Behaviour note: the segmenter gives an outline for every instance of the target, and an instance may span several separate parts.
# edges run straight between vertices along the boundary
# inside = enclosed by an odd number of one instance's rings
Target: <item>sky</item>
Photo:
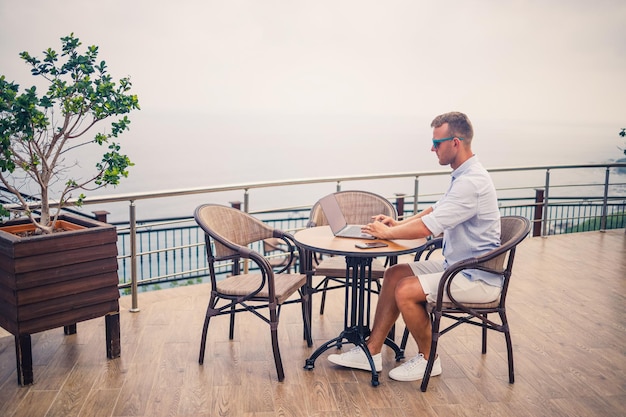
[[[475,124],[477,148],[483,150],[485,165],[503,166],[501,155],[509,155],[511,163],[531,165],[542,158],[558,163],[600,162],[613,155],[619,157],[619,129],[626,126],[626,38],[624,31],[626,4],[623,0],[460,0],[456,1],[390,0],[231,0],[111,0],[107,1],[65,0],[0,1],[0,73],[25,87],[34,84],[28,68],[18,57],[21,50],[37,55],[48,47],[59,49],[61,37],[72,32],[87,45],[97,44],[114,78],[130,76],[143,110],[132,114],[127,151],[137,164],[132,174],[145,190],[147,178],[160,178],[147,188],[178,188],[264,179],[277,180],[293,177],[392,172],[438,167],[429,152],[430,122],[435,115],[455,109],[467,113]],[[321,172],[316,157],[298,158],[316,148],[326,150],[337,145],[354,150],[355,142],[361,143],[362,159],[373,169],[365,170],[329,159]],[[207,160],[217,156],[234,169],[219,176],[199,175]],[[288,160],[286,170],[264,169],[258,155]],[[164,167],[153,162],[158,161],[182,175],[163,178]],[[552,150],[537,159],[547,142]],[[424,140],[419,149],[414,141]]]

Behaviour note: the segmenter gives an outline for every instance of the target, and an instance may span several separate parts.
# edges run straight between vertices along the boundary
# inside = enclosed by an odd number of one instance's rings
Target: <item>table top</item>
[[[301,230],[294,234],[294,240],[300,245],[306,249],[316,252],[321,252],[329,254],[359,257],[394,256],[413,252],[427,242],[426,238],[416,239],[405,239],[385,240],[379,239],[375,240],[335,237],[332,232],[329,226],[319,226]],[[388,246],[380,248],[374,248],[362,249],[355,247],[355,243],[376,242],[378,241],[386,243]]]

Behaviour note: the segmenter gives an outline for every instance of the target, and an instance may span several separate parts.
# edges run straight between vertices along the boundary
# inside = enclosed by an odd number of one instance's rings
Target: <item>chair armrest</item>
[[[275,229],[273,232],[273,237],[280,239],[284,242],[286,248],[282,249],[288,258],[287,262],[283,265],[281,269],[274,273],[282,273],[289,270],[293,265],[299,256],[299,249],[295,242],[294,238],[290,233]]]
[[[414,259],[416,262],[420,260],[423,254],[426,253],[425,260],[428,260],[434,251],[442,249],[443,241],[443,236],[430,239],[421,247],[416,251]]]

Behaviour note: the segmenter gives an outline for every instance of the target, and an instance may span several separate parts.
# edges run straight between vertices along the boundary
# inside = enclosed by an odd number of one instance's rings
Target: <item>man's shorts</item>
[[[502,288],[490,285],[481,280],[471,281],[465,277],[461,272],[454,277],[451,286],[451,292],[457,301],[469,303],[486,303],[496,300],[500,294]],[[444,271],[443,261],[437,260],[426,260],[428,261],[413,262],[408,264],[411,268],[413,272],[418,278],[427,297],[427,301],[432,302],[436,301],[437,294],[439,283]],[[446,294],[444,294],[443,301],[450,301]]]

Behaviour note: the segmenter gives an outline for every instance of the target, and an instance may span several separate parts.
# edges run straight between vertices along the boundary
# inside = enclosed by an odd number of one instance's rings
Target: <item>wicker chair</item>
[[[428,302],[426,306],[432,320],[432,337],[430,354],[424,377],[421,384],[421,391],[426,392],[436,354],[439,337],[458,326],[465,323],[474,325],[482,328],[482,353],[486,354],[487,344],[487,330],[494,330],[504,334],[507,347],[509,378],[509,383],[514,383],[514,371],[512,346],[505,306],[517,245],[524,240],[530,231],[531,224],[528,219],[518,216],[507,216],[501,218],[501,246],[479,257],[463,260],[449,266],[443,274],[439,284],[437,300],[433,302]],[[477,269],[502,274],[505,278],[499,299],[489,303],[459,303],[450,294],[449,289],[451,280],[459,273],[466,269]],[[454,320],[451,324],[440,331],[442,317]],[[405,349],[409,331],[405,329],[400,349]],[[487,317],[492,313],[498,313],[500,320],[498,324]],[[442,247],[435,239],[433,249]],[[449,296],[449,302],[443,300],[444,291]]]
[[[236,313],[247,311],[252,313],[270,325],[270,329],[274,359],[279,381],[284,380],[284,372],[280,354],[277,333],[280,309],[283,304],[301,303],[305,338],[310,348],[312,343],[307,311],[309,298],[305,290],[306,275],[282,273],[290,267],[295,257],[294,245],[289,234],[273,228],[244,212],[233,208],[219,205],[208,204],[197,207],[194,216],[199,226],[204,230],[208,263],[212,288],[203,328],[200,348],[199,363],[203,364],[204,360],[208,328],[211,317],[222,315],[230,315],[229,339],[233,339]],[[287,249],[289,261],[276,273],[267,259],[258,252],[252,249],[250,245],[256,242],[262,246],[264,239],[279,239]],[[226,278],[218,280],[217,268],[227,265],[232,263],[232,274]],[[248,260],[249,266],[250,274],[242,266],[243,260]],[[260,309],[268,309],[268,315],[261,314]]]
[[[372,216],[379,214],[384,214],[397,219],[397,213],[393,204],[383,197],[373,193],[364,191],[342,191],[334,193],[344,216],[349,224],[365,224],[371,222]],[[320,307],[320,314],[324,314],[326,291],[345,287],[346,267],[345,257],[339,256],[327,257],[320,258],[316,256],[317,262],[314,275],[324,277],[314,290],[323,292]],[[318,201],[312,208],[307,226],[310,227],[327,225],[328,222]],[[375,258],[371,265],[372,278],[380,291],[380,281],[386,268],[386,264]],[[330,281],[335,283],[329,287]]]

